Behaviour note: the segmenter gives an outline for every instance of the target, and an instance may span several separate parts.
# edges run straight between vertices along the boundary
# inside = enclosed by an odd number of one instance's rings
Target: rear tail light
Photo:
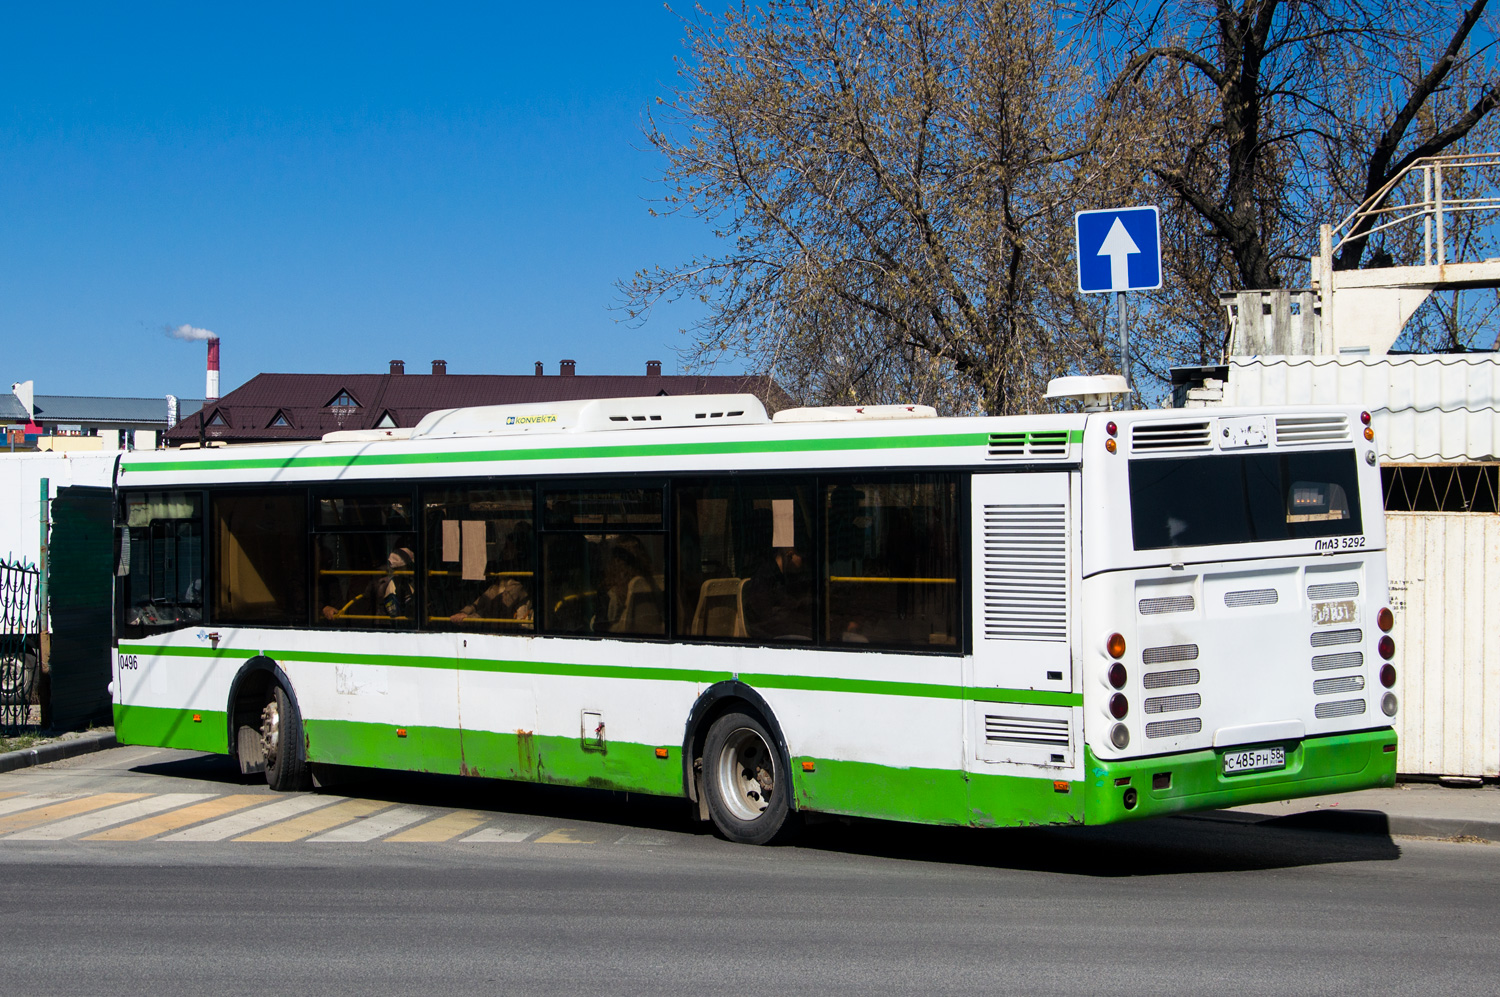
[[[1363,411],[1360,416],[1360,420],[1363,425],[1368,426],[1371,424],[1372,419],[1371,414],[1367,411]]]
[[[1379,640],[1377,646],[1378,651],[1381,657],[1388,660],[1394,656],[1395,650],[1395,644],[1393,638],[1388,635],[1384,635]]]
[[[1117,693],[1109,699],[1109,710],[1111,715],[1117,720],[1123,720],[1128,713],[1129,706],[1127,698],[1123,694]]]
[[[1383,696],[1381,702],[1382,712],[1389,717],[1393,717],[1397,714],[1398,702],[1396,695],[1391,692],[1386,692]]]
[[[1116,689],[1122,689],[1126,683],[1127,679],[1127,671],[1125,667],[1122,663],[1117,661],[1110,665],[1108,672],[1108,680],[1111,686]]]
[[[1129,746],[1130,739],[1130,735],[1127,727],[1123,724],[1118,723],[1113,725],[1110,731],[1110,741],[1116,749],[1122,750]]]
[[[1393,628],[1394,620],[1392,610],[1387,607],[1383,607],[1376,613],[1376,621],[1379,628],[1382,632],[1388,632]]]
[[[1379,669],[1379,678],[1382,685],[1388,689],[1393,687],[1396,681],[1396,671],[1394,667],[1391,663],[1387,662]]]
[[[1118,447],[1116,440],[1113,438],[1107,438],[1104,444],[1106,451],[1112,454],[1116,452]]]
[[[1115,659],[1119,659],[1123,657],[1126,651],[1126,644],[1125,639],[1121,633],[1113,633],[1107,638],[1106,645],[1106,649],[1109,655]]]

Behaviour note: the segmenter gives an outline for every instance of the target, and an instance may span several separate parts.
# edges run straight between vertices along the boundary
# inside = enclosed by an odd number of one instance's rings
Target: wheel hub
[[[275,697],[272,697],[263,708],[261,720],[261,735],[262,749],[267,766],[275,765],[279,744],[279,733],[280,719],[279,710]]]
[[[775,792],[775,764],[769,747],[757,732],[748,728],[740,728],[729,735],[720,754],[716,774],[721,797],[736,818],[745,821],[752,821],[760,817],[771,805]]]

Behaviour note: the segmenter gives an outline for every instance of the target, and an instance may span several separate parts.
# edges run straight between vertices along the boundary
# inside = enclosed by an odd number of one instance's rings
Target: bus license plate
[[[1286,764],[1284,747],[1273,747],[1227,752],[1223,755],[1224,774],[1234,774],[1265,770],[1284,768]]]
[[[1350,599],[1342,601],[1318,602],[1312,604],[1312,622],[1314,626],[1330,625],[1354,622],[1356,613],[1356,603]]]

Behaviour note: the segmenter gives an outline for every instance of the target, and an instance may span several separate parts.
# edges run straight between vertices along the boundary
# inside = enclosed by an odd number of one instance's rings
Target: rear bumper
[[[1247,804],[1395,785],[1397,733],[1390,727],[1375,730],[1311,738],[1285,744],[1288,765],[1281,770],[1225,776],[1222,757],[1225,750],[1242,750],[1246,745],[1121,761],[1102,761],[1087,752],[1085,787],[1085,824],[1104,824],[1181,812],[1230,807]],[[1126,808],[1127,791],[1134,789],[1135,807]]]

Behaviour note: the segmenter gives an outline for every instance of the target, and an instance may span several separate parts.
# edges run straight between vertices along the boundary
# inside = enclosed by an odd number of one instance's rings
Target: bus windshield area
[[[120,623],[132,629],[172,626],[203,619],[203,579],[201,495],[195,492],[152,492],[127,495],[125,500],[123,528],[119,531],[116,573],[122,599],[123,617]]]
[[[1208,546],[1362,534],[1356,456],[1352,450],[1282,453],[1278,452],[1132,460],[1128,469],[1133,546],[1137,550]]]

